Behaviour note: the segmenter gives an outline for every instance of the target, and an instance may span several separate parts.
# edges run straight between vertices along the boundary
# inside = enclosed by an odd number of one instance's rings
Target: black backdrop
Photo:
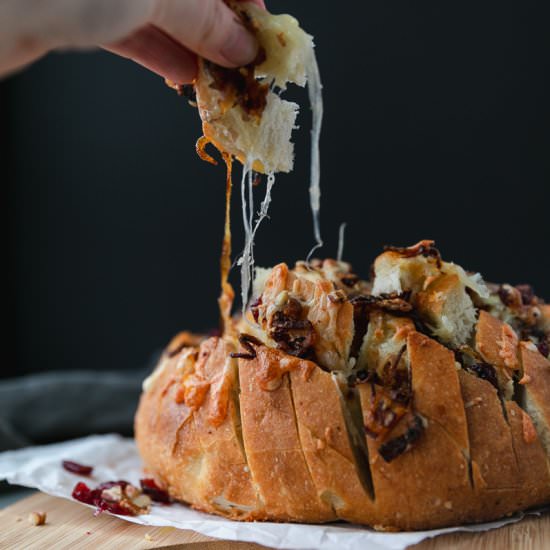
[[[179,328],[206,329],[217,323],[218,261],[223,221],[224,172],[196,158],[193,141],[201,134],[197,114],[152,74],[131,63],[102,52],[53,54],[0,84],[4,258],[4,318],[10,328],[3,332],[3,376],[55,369],[137,369]],[[348,221],[345,257],[366,277],[372,259],[384,243],[403,245],[433,237],[445,256],[496,281],[532,282],[539,293],[550,298],[547,258],[550,130],[549,39],[546,14],[529,2],[507,6],[477,3],[474,9],[460,3],[364,2],[298,2],[267,0],[273,12],[291,11],[315,37],[325,90],[325,120],[322,139],[322,217],[326,256],[335,256],[339,223]],[[262,227],[257,242],[257,261],[262,266],[304,257],[313,242],[308,202],[308,110],[303,109],[296,138],[297,161],[295,173],[277,178],[270,220]],[[243,240],[235,197],[235,249]],[[305,105],[302,91],[292,94]]]

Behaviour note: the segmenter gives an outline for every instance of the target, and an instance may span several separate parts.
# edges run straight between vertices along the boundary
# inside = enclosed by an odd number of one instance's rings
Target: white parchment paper
[[[341,524],[315,525],[272,523],[243,523],[231,521],[195,511],[183,505],[175,504],[168,506],[154,505],[150,514],[135,517],[119,516],[121,519],[143,525],[164,526],[193,530],[208,536],[227,540],[255,542],[271,547],[283,549],[354,550],[401,550],[424,539],[455,531],[484,531],[519,521],[526,514],[519,514],[511,518],[483,524],[419,532],[391,533],[379,533],[364,527]],[[11,483],[38,489],[50,495],[70,499],[73,486],[81,480],[93,487],[101,482],[124,479],[139,486],[139,479],[143,477],[140,460],[133,441],[116,435],[103,435],[84,438],[52,445],[32,447],[20,450],[0,453],[0,479],[4,479]],[[93,476],[83,477],[65,471],[61,465],[61,460],[71,460],[94,466]],[[540,514],[541,510],[530,513]]]

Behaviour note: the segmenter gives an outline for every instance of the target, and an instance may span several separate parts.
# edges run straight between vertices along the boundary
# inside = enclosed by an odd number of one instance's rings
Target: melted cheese
[[[231,313],[234,297],[234,291],[228,280],[231,265],[232,241],[231,230],[231,208],[232,180],[232,157],[226,154],[222,154],[227,167],[226,184],[226,195],[225,214],[224,233],[220,263],[221,285],[221,293],[218,300],[220,311],[220,315],[222,334],[230,337],[234,331],[232,330]]]
[[[340,225],[339,232],[338,242],[337,257],[337,261],[340,262],[342,261],[344,249],[345,239],[345,232],[347,225],[345,222]]]
[[[320,224],[320,200],[321,196],[320,183],[320,136],[322,124],[323,112],[322,87],[318,66],[313,47],[306,70],[308,85],[309,100],[312,113],[311,150],[310,187],[309,186],[310,204],[313,218],[314,236],[316,243],[308,255],[308,260],[314,251],[323,246]]]
[[[275,182],[275,177],[273,173],[268,174],[265,195],[260,207],[256,220],[254,220],[253,175],[248,165],[243,167],[243,175],[241,183],[241,192],[243,224],[245,235],[245,242],[243,252],[237,263],[241,268],[241,287],[242,309],[243,318],[245,316],[245,312],[248,305],[253,280],[254,270],[254,240],[258,229],[263,220],[268,216],[269,207],[271,202],[271,194],[273,186]],[[248,202],[246,198],[246,180],[248,180]]]

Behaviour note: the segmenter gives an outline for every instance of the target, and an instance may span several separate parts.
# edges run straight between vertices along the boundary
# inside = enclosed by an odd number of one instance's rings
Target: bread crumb
[[[46,517],[47,517],[45,512],[33,512],[29,514],[28,519],[29,523],[33,526],[40,526],[45,524],[46,522]]]
[[[154,541],[154,539],[151,534],[147,533],[144,536],[145,540],[146,540],[150,542]]]
[[[323,440],[319,439],[316,439],[316,449],[319,450],[323,450],[325,447],[326,446]]]
[[[451,501],[447,501],[444,503],[444,507],[449,510],[452,510],[453,506],[452,502]]]

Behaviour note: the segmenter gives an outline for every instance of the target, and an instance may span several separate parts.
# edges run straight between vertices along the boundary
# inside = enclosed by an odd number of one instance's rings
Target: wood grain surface
[[[61,550],[74,548],[112,550],[124,548],[141,549],[243,550],[250,550],[266,548],[257,544],[228,542],[210,538],[191,531],[185,531],[167,527],[149,527],[132,524],[106,514],[94,518],[90,508],[65,500],[38,493],[0,511],[0,549],[50,549]],[[457,533],[430,539],[412,547],[416,550],[499,550],[509,549],[520,550],[545,550],[550,548],[550,514],[539,517],[529,517],[516,524],[483,533]],[[42,526],[32,526],[27,519],[31,512],[47,512],[46,524]]]

